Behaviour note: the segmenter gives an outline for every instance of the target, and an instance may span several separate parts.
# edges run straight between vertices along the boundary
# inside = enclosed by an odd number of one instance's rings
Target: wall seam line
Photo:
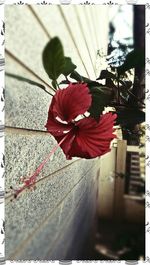
[[[88,53],[90,59],[93,69],[95,76],[96,79],[96,73],[94,65],[92,59],[90,52],[89,47],[87,43],[87,40],[86,40],[84,32],[80,18],[78,14],[78,11],[76,6],[74,6],[77,19],[79,25],[81,30],[81,32],[83,36],[84,40]]]
[[[63,19],[67,29],[70,35],[76,49],[81,61],[88,76],[89,77],[90,77],[87,69],[81,55],[76,43],[76,41],[75,41],[70,28],[67,21],[62,9],[63,8],[59,5],[58,4],[58,8],[61,15]]]
[[[36,12],[32,6],[30,5],[28,5],[28,7],[31,12],[36,19],[43,30],[48,38],[51,39],[51,37],[49,33],[41,20],[38,16]]]
[[[62,171],[68,167],[69,167],[73,164],[81,160],[82,159],[78,159],[76,160],[71,163],[70,163],[63,167],[53,172],[48,175],[41,178],[37,180],[35,184],[34,184],[30,186],[37,185],[42,182],[46,180],[45,179],[49,178],[54,176],[61,171]],[[5,200],[7,200],[13,198],[13,195],[11,194],[9,195],[6,197],[5,196]],[[22,190],[22,194],[24,194],[25,191],[29,189],[28,188],[27,186],[24,190],[23,192]],[[11,203],[11,200],[10,203],[8,201],[7,205]]]
[[[14,133],[16,134],[25,135],[28,134],[26,135],[31,135],[35,136],[33,135],[38,134],[44,135],[42,134],[47,134],[51,135],[50,134],[49,132],[45,130],[46,131],[42,130],[37,130],[29,128],[14,127],[12,126],[6,125],[5,127],[5,131],[6,133],[10,133],[14,134]]]
[[[8,50],[6,48],[5,50],[6,54],[10,56],[11,58],[25,69],[31,74],[43,83],[48,87],[50,88],[50,90],[55,92],[53,88],[45,81],[38,75],[26,65],[18,58]]]
[[[84,179],[87,174],[87,173],[91,171],[91,169],[96,167],[98,163],[97,162],[93,168],[93,166],[91,167],[90,168],[82,177],[72,188],[63,198],[56,206],[52,211],[45,219],[44,221],[42,220],[41,224],[32,232],[33,233],[29,235],[19,246],[14,253],[10,255],[9,259],[14,258],[15,258],[17,254],[21,249],[21,252],[24,245],[25,244],[31,240],[32,240],[33,236],[38,232],[39,226],[41,230],[41,228],[43,225],[44,224],[48,221],[49,218],[55,211],[63,202],[68,196],[75,187],[79,184],[82,179]]]

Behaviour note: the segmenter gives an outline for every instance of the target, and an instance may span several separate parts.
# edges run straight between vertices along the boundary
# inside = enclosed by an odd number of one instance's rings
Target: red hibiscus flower
[[[100,156],[110,151],[110,142],[116,137],[113,133],[113,127],[115,118],[116,120],[116,114],[108,113],[101,115],[98,123],[94,118],[90,117],[86,117],[81,119],[77,121],[76,119],[78,115],[82,115],[88,110],[91,105],[92,101],[92,97],[88,88],[87,84],[79,83],[81,84],[71,84],[65,89],[58,90],[53,98],[49,109],[48,118],[46,126],[47,130],[53,135],[58,143],[62,141],[61,145],[60,145],[65,154],[67,159],[71,159],[72,157],[93,158]],[[65,137],[64,141],[61,140]]]
[[[21,187],[16,189],[12,187],[14,194],[15,198],[23,191],[27,188],[31,188],[35,185],[37,177],[51,156],[56,150],[60,146],[64,152],[67,159],[71,159],[72,157],[93,158],[100,156],[110,151],[110,141],[116,137],[113,133],[113,127],[116,116],[109,113],[100,116],[99,123],[94,118],[90,117],[85,117],[77,121],[77,116],[84,114],[88,110],[91,105],[92,101],[92,97],[88,88],[86,84],[75,84],[77,85],[70,84],[66,89],[58,90],[53,98],[49,109],[48,118],[46,126],[47,130],[54,136],[58,143],[50,152],[40,165],[38,167],[35,172],[28,177],[22,178],[23,184]]]

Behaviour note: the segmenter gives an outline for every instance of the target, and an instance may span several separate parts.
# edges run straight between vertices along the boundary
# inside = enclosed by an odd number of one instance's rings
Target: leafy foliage
[[[64,69],[65,65],[65,60],[63,48],[62,44],[58,37],[55,37],[49,41],[44,49],[42,56],[44,68],[50,79],[55,80],[58,78]]]
[[[117,76],[111,72],[107,70],[102,70],[99,77],[98,76],[97,80],[108,79],[117,79]]]
[[[65,63],[64,68],[62,72],[63,75],[67,76],[76,69],[76,65],[72,63],[72,61],[70,57],[65,57]]]
[[[134,50],[127,54],[127,55],[124,62],[121,66],[117,68],[117,71],[119,75],[124,74],[124,72],[125,72],[133,68],[140,67],[144,67],[145,63],[145,57],[144,50],[138,49],[139,50]]]
[[[112,94],[109,88],[105,87],[97,86],[93,86],[89,88],[92,95],[92,104],[89,110],[91,116],[97,120],[99,120],[100,114],[102,114],[104,107],[108,106],[111,98]]]
[[[67,76],[76,69],[76,65],[74,64],[73,63],[70,57],[66,57],[64,56],[64,52],[62,44],[58,37],[55,37],[49,41],[44,49],[42,57],[43,61],[43,65],[45,70],[49,77],[49,78],[53,80],[52,84],[55,89],[57,88],[57,83],[56,81],[61,74]]]
[[[143,110],[133,110],[131,115],[131,106],[128,105],[129,96],[132,92],[132,88],[133,84],[130,80],[128,80],[126,72],[133,68],[140,67],[144,66],[144,50],[133,50],[128,52],[127,46],[118,42],[120,51],[122,51],[121,56],[116,57],[115,62],[110,55],[111,60],[108,58],[108,63],[110,70],[106,69],[102,70],[99,76],[96,81],[83,76],[79,74],[76,70],[76,65],[72,61],[70,57],[64,57],[63,47],[60,40],[56,36],[47,44],[43,52],[43,63],[45,70],[49,76],[52,80],[52,85],[55,90],[58,88],[57,79],[62,73],[67,79],[61,81],[59,85],[69,84],[71,82],[68,78],[74,79],[73,83],[80,82],[87,83],[91,93],[92,97],[92,104],[89,110],[91,116],[98,120],[104,109],[104,107],[109,106],[115,107],[118,115],[118,123],[123,125],[143,122],[144,118],[145,118]],[[105,86],[100,83],[99,80],[106,80],[106,84]],[[109,53],[113,52],[115,48],[109,46]],[[118,107],[122,105],[125,104],[123,108]],[[138,112],[138,118],[136,117]]]
[[[72,73],[71,73],[70,77],[75,79],[76,81],[81,82],[81,81],[87,83],[89,88],[92,95],[92,104],[89,110],[91,116],[98,120],[104,109],[109,103],[112,96],[112,89],[111,89],[108,87],[104,86],[98,82],[94,81],[82,76],[80,76],[80,74],[75,71]]]
[[[122,127],[134,125],[143,122],[145,119],[145,114],[142,109],[144,105],[143,102],[140,102],[139,101],[133,93],[132,90],[134,84],[128,77],[128,71],[134,68],[140,67],[144,67],[145,62],[144,61],[145,57],[144,50],[136,50],[128,51],[128,49],[125,45],[118,42],[119,48],[122,52],[118,56],[114,58],[112,54],[116,48],[111,45],[108,46],[109,55],[106,59],[108,63],[108,68],[101,71],[98,78],[96,80],[92,80],[84,76],[80,75],[76,70],[77,66],[73,63],[71,58],[64,55],[64,51],[62,43],[58,37],[55,37],[49,41],[45,47],[42,55],[43,65],[46,72],[51,80],[53,89],[54,91],[58,89],[59,86],[71,83],[87,83],[92,97],[92,103],[88,111],[89,111],[91,116],[98,120],[103,111],[105,107],[109,106],[115,108],[116,112],[118,116],[117,123],[121,125]],[[28,83],[39,87],[47,92],[44,86],[36,82],[23,77],[8,73],[5,73],[9,76]],[[137,101],[136,108],[132,106],[129,101],[130,95],[134,96],[135,101]],[[57,79],[61,76],[59,75],[64,75],[65,79],[58,83]],[[113,38],[114,30],[112,26],[112,33],[111,37]],[[105,81],[105,85],[101,84],[101,80]],[[140,89],[140,83],[136,82],[138,83]],[[139,102],[140,103],[140,107],[138,107]]]
[[[84,82],[86,83],[95,82],[86,77],[80,75],[77,71],[73,71],[70,75],[71,78],[79,82]]]
[[[136,108],[134,109],[132,109],[128,108],[130,109],[117,110],[117,123],[124,126],[127,126],[139,124],[145,121],[145,113],[142,111]]]

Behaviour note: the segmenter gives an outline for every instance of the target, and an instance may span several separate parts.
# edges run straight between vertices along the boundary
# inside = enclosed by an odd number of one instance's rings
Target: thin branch
[[[143,105],[143,107],[145,107],[145,103],[144,103],[139,99],[129,90],[128,89],[129,94],[133,96],[137,101]]]

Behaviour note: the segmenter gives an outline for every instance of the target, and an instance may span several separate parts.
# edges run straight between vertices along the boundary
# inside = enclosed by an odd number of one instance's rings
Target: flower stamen
[[[29,188],[36,184],[36,181],[37,177],[43,168],[46,163],[47,163],[50,158],[61,144],[65,141],[68,136],[68,133],[58,144],[53,147],[53,148],[47,156],[43,161],[38,167],[34,173],[28,178],[22,178],[24,185],[21,187],[17,189],[11,188],[12,189],[13,189],[14,194],[14,198],[17,198],[19,194],[27,188]]]

